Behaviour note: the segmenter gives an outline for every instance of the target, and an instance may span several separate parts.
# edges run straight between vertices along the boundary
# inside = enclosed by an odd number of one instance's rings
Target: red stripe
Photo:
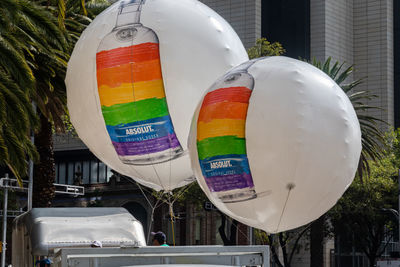
[[[245,120],[247,116],[248,103],[232,102],[221,102],[210,105],[203,106],[200,111],[198,119],[198,122],[202,121],[207,123],[215,119],[234,119]]]
[[[102,51],[96,54],[96,59],[97,69],[100,69],[113,67],[134,62],[139,62],[148,61],[152,60],[159,59],[159,45],[156,43],[142,43],[144,44],[135,45],[127,47],[122,47],[110,50]]]
[[[251,94],[251,90],[249,88],[245,87],[226,87],[228,88],[223,88],[217,89],[211,92],[207,93],[203,100],[202,107],[213,104],[221,102],[233,102],[248,103]]]

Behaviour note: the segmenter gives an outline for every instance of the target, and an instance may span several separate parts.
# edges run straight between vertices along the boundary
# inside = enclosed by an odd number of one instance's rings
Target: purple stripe
[[[248,174],[244,173],[242,174],[227,175],[221,176],[216,176],[208,178],[205,178],[207,184],[209,188],[212,192],[226,191],[235,189],[239,189],[249,187],[254,187],[254,186],[251,174]]]
[[[137,142],[121,142],[123,143],[116,142],[112,142],[118,155],[123,156],[139,155],[143,155],[152,153],[161,152],[170,148],[175,148],[181,146],[175,134],[174,133],[166,136],[154,139]]]

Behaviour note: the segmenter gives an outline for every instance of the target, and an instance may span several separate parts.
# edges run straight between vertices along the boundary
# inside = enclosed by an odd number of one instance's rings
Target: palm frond
[[[369,160],[378,161],[381,159],[384,149],[384,135],[379,127],[379,123],[385,124],[386,122],[372,115],[364,113],[369,110],[379,110],[380,108],[368,104],[368,101],[377,97],[377,96],[365,91],[360,91],[352,92],[352,90],[362,83],[362,79],[355,80],[347,84],[343,84],[353,72],[353,66],[350,66],[343,70],[344,63],[340,64],[337,60],[331,68],[331,57],[328,57],[323,64],[314,58],[311,62],[311,64],[322,70],[336,82],[348,96],[356,112],[359,121],[362,138],[361,137],[362,145],[362,149],[358,169],[358,176],[362,179],[365,174],[369,177]]]
[[[21,11],[25,14],[26,17],[30,19],[32,24],[44,35],[46,36],[46,41],[53,46],[57,47],[58,49],[63,50],[67,48],[68,44],[66,39],[63,33],[58,26],[58,22],[51,14],[51,13],[42,7],[37,5],[33,2],[26,0],[20,0]]]
[[[12,77],[26,89],[32,88],[34,81],[34,77],[32,72],[26,62],[23,54],[19,48],[15,49],[15,44],[10,43],[6,38],[5,40],[4,35],[0,37],[0,64],[7,72]]]

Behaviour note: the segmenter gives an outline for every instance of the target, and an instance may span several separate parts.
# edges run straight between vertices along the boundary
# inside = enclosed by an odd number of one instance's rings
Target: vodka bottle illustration
[[[245,126],[249,101],[254,85],[254,80],[253,76],[249,74],[247,70],[256,61],[249,61],[232,70],[226,75],[220,79],[210,88],[203,101],[199,114],[197,125],[197,145],[201,170],[209,189],[223,202],[237,202],[252,199],[257,197],[252,178],[246,152],[245,131]]]
[[[182,155],[183,151],[175,133],[169,112],[164,88],[159,51],[159,43],[158,38],[154,31],[140,24],[140,15],[144,0],[131,0],[126,2],[122,2],[119,9],[116,25],[112,31],[102,39],[96,54],[96,64],[98,91],[104,120],[113,145],[121,161],[127,164],[138,165],[145,165],[167,161]]]

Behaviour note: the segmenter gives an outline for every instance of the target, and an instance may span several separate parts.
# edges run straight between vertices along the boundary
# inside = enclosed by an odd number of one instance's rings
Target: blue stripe
[[[231,155],[223,155],[207,158],[203,160],[199,160],[202,171],[204,177],[208,178],[216,176],[230,175],[243,174],[243,173],[250,174],[250,169],[247,157],[246,155],[229,154]]]
[[[126,142],[139,142],[164,137],[174,133],[174,131],[171,119],[169,115],[165,116],[142,121],[138,121],[126,124],[121,124],[114,126],[105,125],[112,141],[121,143]]]

